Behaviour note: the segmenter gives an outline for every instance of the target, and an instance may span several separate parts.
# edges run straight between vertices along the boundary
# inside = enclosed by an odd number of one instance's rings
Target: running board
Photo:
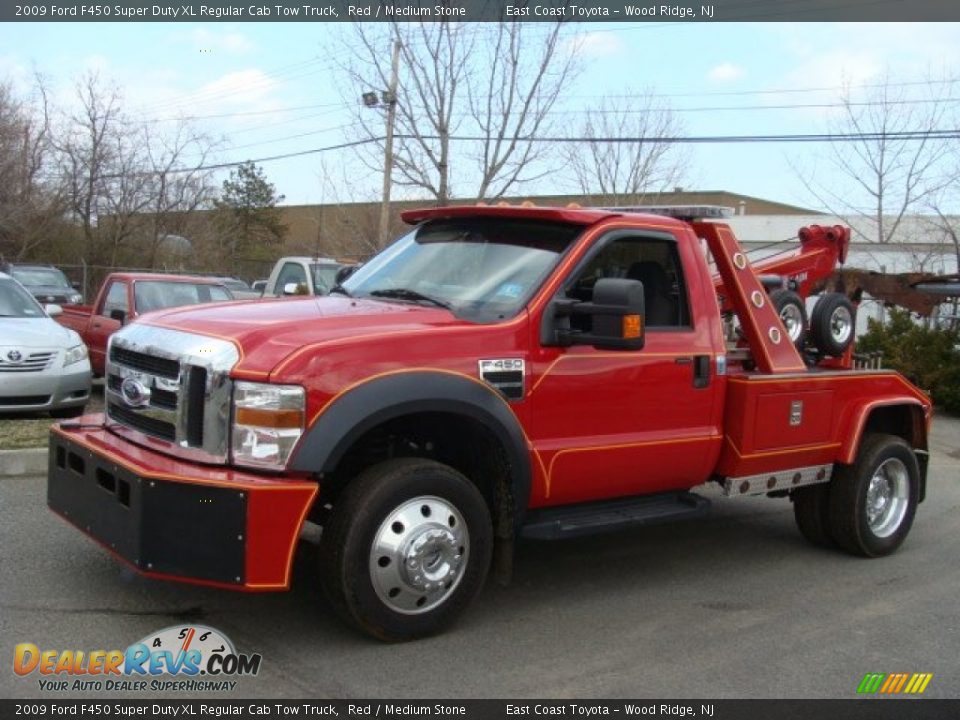
[[[525,525],[521,528],[521,536],[528,539],[553,540],[616,531],[628,528],[690,518],[705,514],[711,505],[707,498],[687,492],[654,495],[535,510],[528,513]]]

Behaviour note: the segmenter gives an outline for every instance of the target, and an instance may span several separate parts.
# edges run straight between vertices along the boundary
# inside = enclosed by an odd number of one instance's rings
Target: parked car
[[[235,299],[253,299],[262,297],[262,292],[251,288],[247,283],[240,279],[233,277],[216,277],[211,279],[219,281],[228,288]]]
[[[93,304],[65,308],[57,319],[63,325],[77,331],[88,347],[93,371],[98,377],[103,374],[108,338],[123,325],[146,312],[188,305],[235,300],[234,295],[218,280],[213,278],[145,273],[114,273],[107,276]]]
[[[75,417],[82,413],[90,395],[91,371],[87,348],[77,333],[56,323],[51,317],[62,311],[56,303],[43,308],[24,287],[9,275],[0,272],[0,412],[45,411],[55,418]]]
[[[62,271],[49,265],[7,264],[0,268],[4,272],[13,277],[23,286],[42,304],[76,305],[83,303],[83,295],[71,284]]]
[[[291,295],[327,295],[337,284],[337,274],[343,268],[349,266],[330,258],[317,258],[292,256],[279,259],[272,270],[263,292],[264,297]]]

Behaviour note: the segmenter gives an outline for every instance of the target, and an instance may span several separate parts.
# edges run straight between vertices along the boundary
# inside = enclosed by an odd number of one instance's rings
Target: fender
[[[926,413],[931,406],[925,405],[915,397],[900,397],[865,402],[852,409],[852,432],[848,433],[839,453],[838,461],[845,464],[851,464],[855,462],[863,437],[868,419],[874,410],[885,408],[904,407],[910,410],[911,420],[910,437],[905,438],[914,449],[920,470],[920,502],[925,498],[928,460],[927,455],[927,434],[929,418]]]
[[[529,502],[531,479],[530,453],[525,434],[516,416],[498,392],[478,379],[449,371],[411,370],[376,376],[353,387],[334,399],[321,413],[302,438],[289,466],[291,470],[315,473],[332,471],[352,444],[368,431],[386,421],[405,415],[421,412],[448,412],[468,417],[481,423],[495,435],[504,447],[510,466],[510,480],[513,499],[515,528],[521,524]]]

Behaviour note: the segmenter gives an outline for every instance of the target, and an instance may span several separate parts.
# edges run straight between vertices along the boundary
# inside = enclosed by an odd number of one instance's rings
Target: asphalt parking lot
[[[865,672],[932,672],[927,697],[960,697],[960,418],[935,420],[928,495],[905,546],[891,558],[864,560],[807,546],[796,530],[788,500],[720,500],[707,518],[616,535],[521,547],[510,587],[489,586],[458,626],[442,637],[401,645],[380,645],[341,626],[329,612],[313,573],[315,549],[302,546],[291,593],[251,595],[144,580],[114,562],[103,550],[45,509],[45,477],[0,478],[0,697],[41,697],[36,678],[17,678],[10,668],[14,645],[26,641],[51,649],[121,649],[151,632],[190,620],[222,629],[242,652],[260,652],[264,661],[258,677],[244,679],[234,697],[439,698],[644,698],[852,698]]]

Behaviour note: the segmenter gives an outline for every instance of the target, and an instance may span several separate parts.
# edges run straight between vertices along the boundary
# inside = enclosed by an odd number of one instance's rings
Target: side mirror
[[[58,304],[45,304],[44,308],[46,312],[49,317],[54,317],[62,315],[63,311],[62,307]]]
[[[643,285],[639,280],[606,278],[597,281],[594,287],[591,302],[559,301],[554,303],[555,330],[556,344],[561,346],[580,345],[591,345],[599,349],[628,350],[638,350],[644,347],[645,311]],[[570,326],[569,321],[566,328],[562,326],[562,318],[587,317],[591,319],[589,333]]]
[[[283,295],[288,296],[296,295],[300,294],[299,285],[298,283],[291,283],[293,282],[284,284],[283,289]]]
[[[355,265],[343,266],[338,270],[335,276],[335,284],[339,285],[355,273],[359,266]]]
[[[126,317],[126,311],[119,309],[114,309],[110,311],[109,316],[112,319],[118,322],[122,325],[125,323]]]

